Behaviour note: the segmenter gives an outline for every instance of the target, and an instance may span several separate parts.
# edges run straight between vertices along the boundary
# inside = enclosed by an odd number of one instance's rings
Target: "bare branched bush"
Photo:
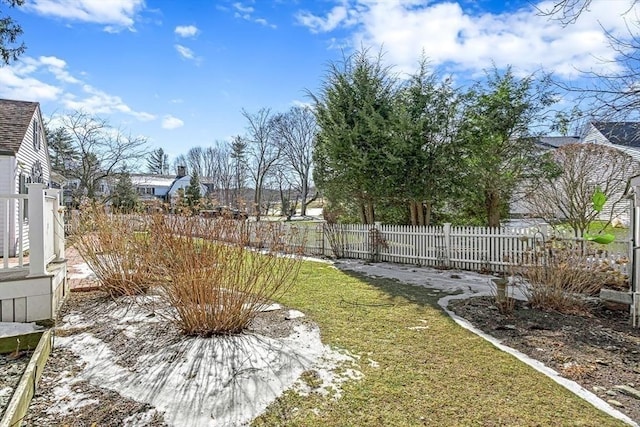
[[[138,217],[106,213],[103,206],[84,204],[81,209],[76,231],[71,242],[96,275],[103,290],[113,297],[125,295],[137,295],[146,293],[150,284],[150,273],[148,257],[150,253],[150,245],[145,223]]]
[[[606,273],[602,272],[602,267],[589,256],[580,245],[574,245],[564,242],[551,240],[536,250],[525,254],[518,266],[513,270],[516,274],[525,280],[526,284],[522,287],[532,307],[547,310],[569,313],[589,313],[586,297],[597,294],[607,279]]]
[[[290,246],[286,236],[273,234],[273,228],[249,225],[249,223],[225,218],[205,219],[197,217],[156,215],[149,230],[156,257],[154,276],[163,278],[160,282],[161,294],[175,310],[175,320],[185,334],[207,336],[219,334],[233,334],[242,332],[258,312],[293,284],[300,266],[300,258],[289,250]],[[252,238],[264,243],[263,250],[248,249],[247,244]]]
[[[332,250],[334,257],[339,259],[345,257],[346,243],[346,234],[340,224],[333,222],[326,222],[323,226],[323,230],[327,238]]]
[[[516,287],[516,283],[511,281],[507,278],[493,278],[491,291],[494,298],[494,302],[499,311],[502,315],[509,316],[514,312],[516,301],[514,295]]]

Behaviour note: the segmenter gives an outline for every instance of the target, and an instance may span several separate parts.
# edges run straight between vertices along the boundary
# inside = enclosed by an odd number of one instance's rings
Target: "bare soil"
[[[492,297],[476,297],[471,299],[450,301],[449,308],[486,333],[500,339],[505,345],[514,348],[554,369],[563,376],[575,381],[636,421],[640,421],[640,400],[617,391],[614,386],[625,385],[640,390],[640,328],[631,328],[628,310],[597,303],[591,310],[590,314],[578,315],[549,312],[530,308],[525,302],[517,301],[513,313],[506,315],[500,313]]]

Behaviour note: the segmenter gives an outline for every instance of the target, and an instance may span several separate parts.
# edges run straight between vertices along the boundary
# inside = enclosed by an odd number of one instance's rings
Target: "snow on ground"
[[[38,331],[44,329],[34,323],[28,323],[6,322],[0,322],[0,338],[5,337],[10,337],[29,333]]]
[[[117,356],[109,345],[88,332],[56,338],[55,346],[72,351],[83,365],[73,382],[86,380],[95,385],[115,391],[125,397],[152,405],[155,411],[163,413],[166,423],[175,426],[220,426],[243,425],[257,416],[284,391],[293,387],[302,390],[301,373],[310,370],[316,372],[323,382],[321,389],[331,393],[335,397],[340,395],[340,384],[345,381],[359,378],[363,375],[354,368],[356,358],[348,353],[334,350],[322,344],[318,326],[300,322],[288,337],[276,339],[254,334],[207,338],[190,337],[182,339],[152,352],[141,354],[126,365],[116,363]],[[144,342],[140,326],[147,322],[159,322],[157,317],[148,315],[144,306],[131,305],[123,312],[105,314],[104,318],[127,319],[126,336],[134,341]],[[75,325],[106,321],[99,316],[86,319],[77,311],[63,320],[72,320]],[[131,426],[144,425],[153,412],[143,416],[132,417],[125,423]],[[71,393],[73,387],[63,384],[65,393]],[[81,394],[71,401],[81,402],[85,396]],[[124,326],[119,322],[115,326],[118,330]],[[333,372],[339,367],[340,375]]]

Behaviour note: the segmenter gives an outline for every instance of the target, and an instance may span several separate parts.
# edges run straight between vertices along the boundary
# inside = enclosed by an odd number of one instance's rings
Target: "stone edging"
[[[44,367],[53,347],[53,335],[52,330],[47,330],[43,334],[34,352],[6,409],[3,417],[0,421],[0,427],[10,427],[19,426],[27,412],[32,398],[34,396],[38,382],[42,374]]]

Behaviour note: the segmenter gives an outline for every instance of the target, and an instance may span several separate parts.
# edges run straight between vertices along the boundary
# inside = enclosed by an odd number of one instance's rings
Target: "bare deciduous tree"
[[[314,114],[311,108],[295,106],[286,113],[277,115],[273,121],[278,141],[281,147],[283,158],[293,173],[295,187],[300,194],[301,202],[301,215],[306,215],[307,205],[317,198],[317,194],[310,200],[309,195],[311,186],[312,154],[315,140],[318,130]]]
[[[626,34],[615,34],[606,30],[603,26],[611,48],[615,55],[615,59],[608,62],[611,72],[600,72],[581,70],[585,81],[578,85],[573,85],[560,82],[559,86],[570,92],[579,94],[579,99],[592,106],[592,115],[603,118],[616,120],[630,116],[637,118],[637,112],[640,105],[640,87],[637,83],[640,79],[640,18],[637,11],[638,0],[625,0],[628,6],[620,17],[626,26]],[[545,4],[545,8],[539,8],[540,14],[558,20],[564,25],[574,24],[584,13],[588,12],[594,0],[558,0]]]
[[[275,164],[279,161],[281,152],[281,146],[276,142],[271,110],[267,108],[261,108],[257,113],[252,114],[242,109],[242,114],[248,120],[246,141],[249,166],[249,170],[254,186],[254,211],[257,220],[260,220],[262,195],[265,181]]]
[[[77,111],[60,117],[60,127],[64,128],[71,135],[73,144],[80,157],[77,166],[70,177],[78,179],[80,188],[87,197],[93,200],[97,198],[101,181],[107,180],[123,170],[129,169],[131,165],[147,154],[146,145],[147,141],[145,137],[126,134],[120,129],[114,128],[104,119],[81,111]]]
[[[624,194],[628,179],[640,172],[640,166],[631,156],[614,148],[599,144],[568,144],[554,151],[554,159],[563,171],[558,177],[541,181],[538,187],[527,200],[529,208],[534,215],[549,221],[565,220],[573,229],[576,236],[582,236],[592,221],[604,215],[608,224],[626,209]],[[607,202],[602,212],[596,212],[591,199],[597,187],[607,196]]]

